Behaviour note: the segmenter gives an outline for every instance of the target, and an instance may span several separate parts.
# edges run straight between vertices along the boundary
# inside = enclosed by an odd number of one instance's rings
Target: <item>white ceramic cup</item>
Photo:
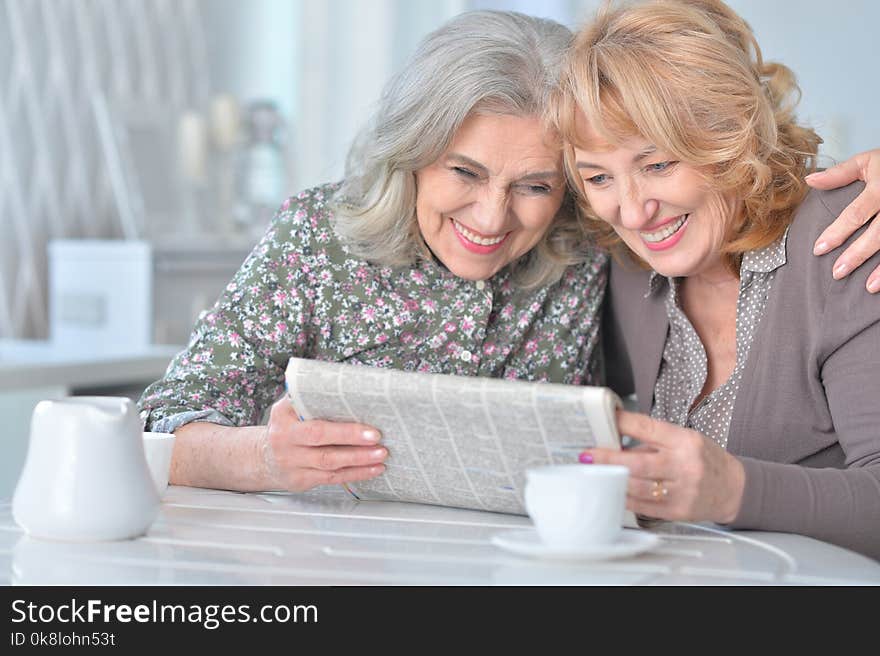
[[[150,432],[143,432],[143,438],[144,450],[148,466],[157,491],[160,497],[164,494],[168,486],[172,456],[175,438],[174,434]]]
[[[538,467],[526,471],[525,501],[526,509],[542,542],[549,547],[564,550],[575,550],[613,543],[619,536],[624,520],[626,493],[629,471],[626,467],[613,465],[564,464]]]
[[[147,466],[142,438],[143,428],[133,402],[125,397],[70,397],[38,403],[33,412],[28,453],[13,497],[13,515],[17,523],[32,537],[71,541],[100,541],[132,538],[144,534],[155,518],[159,505],[159,497]]]

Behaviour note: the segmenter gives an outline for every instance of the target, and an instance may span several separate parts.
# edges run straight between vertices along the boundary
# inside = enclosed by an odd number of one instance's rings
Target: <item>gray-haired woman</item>
[[[387,453],[377,431],[368,426],[318,421],[300,422],[282,393],[284,368],[293,356],[429,372],[583,384],[600,383],[597,363],[600,307],[605,285],[605,256],[587,246],[565,186],[559,141],[541,119],[571,36],[569,30],[553,22],[508,12],[471,12],[456,17],[426,38],[410,64],[387,86],[375,117],[351,149],[344,182],[314,188],[286,201],[267,232],[215,305],[199,319],[188,347],[175,358],[163,379],[147,388],[140,403],[147,430],[177,433],[170,481],[175,484],[241,490],[303,490],[322,484],[352,482],[381,475]],[[256,425],[270,405],[268,426]]]
[[[381,474],[386,453],[376,431],[366,426],[315,421],[300,422],[282,395],[285,364],[293,356],[457,375],[503,377],[577,384],[597,382],[598,311],[605,286],[605,256],[586,247],[566,190],[558,140],[545,128],[541,118],[571,35],[567,28],[550,21],[505,12],[472,12],[458,16],[426,38],[410,63],[386,88],[376,115],[351,149],[344,182],[308,190],[285,202],[267,232],[213,308],[199,319],[188,348],[176,357],[164,378],[147,389],[140,403],[147,429],[177,433],[171,477],[172,483],[241,490],[306,489],[316,485],[360,480]],[[256,425],[271,404],[268,427]]]

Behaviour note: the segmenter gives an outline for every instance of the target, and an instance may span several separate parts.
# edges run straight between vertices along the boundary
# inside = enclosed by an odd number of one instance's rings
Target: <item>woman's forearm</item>
[[[177,429],[169,482],[175,485],[242,491],[264,491],[278,488],[265,461],[266,426],[240,427],[227,427],[205,422],[194,422]]]

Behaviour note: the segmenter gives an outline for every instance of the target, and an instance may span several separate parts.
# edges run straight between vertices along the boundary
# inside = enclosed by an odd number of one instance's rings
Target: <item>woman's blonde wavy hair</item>
[[[584,145],[584,138],[578,131],[578,118],[582,111],[592,128],[608,143],[619,144],[630,138],[641,137],[685,163],[695,166],[720,196],[732,196],[740,201],[725,241],[726,264],[738,276],[742,253],[769,245],[783,235],[807,189],[802,177],[813,170],[820,139],[814,131],[797,124],[794,109],[801,95],[792,71],[783,65],[764,61],[752,30],[744,20],[719,0],[655,0],[630,6],[609,2],[577,36],[565,62],[558,91],[551,103],[550,119],[566,141],[566,171],[588,230],[599,244],[616,252],[627,251],[611,227],[592,212],[583,195],[583,183],[574,163],[573,145]]]

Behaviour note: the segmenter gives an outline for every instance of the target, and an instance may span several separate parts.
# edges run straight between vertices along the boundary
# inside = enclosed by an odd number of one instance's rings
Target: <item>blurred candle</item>
[[[214,97],[211,103],[211,129],[214,142],[220,150],[231,150],[238,142],[240,127],[240,114],[238,102],[233,96],[225,94]]]
[[[194,111],[187,111],[180,118],[178,137],[179,141],[179,154],[182,174],[188,182],[205,183],[207,175],[207,132],[204,118],[198,113]]]

